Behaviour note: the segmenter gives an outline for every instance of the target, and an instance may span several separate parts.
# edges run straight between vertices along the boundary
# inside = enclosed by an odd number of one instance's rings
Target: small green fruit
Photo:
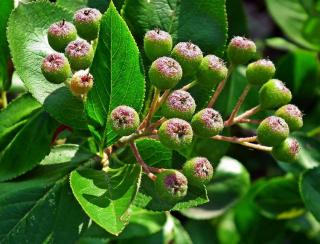
[[[132,108],[128,106],[122,105],[121,105],[112,110],[111,114],[110,115],[111,126],[112,130],[118,134],[120,136],[127,136],[133,133],[138,129],[140,122],[138,113]]]
[[[222,131],[224,127],[223,120],[219,112],[211,108],[205,108],[194,115],[191,122],[192,126],[193,129],[195,134],[201,137],[208,138],[214,136],[218,134]]]
[[[213,174],[213,168],[211,164],[207,158],[203,157],[194,157],[186,162],[183,167],[183,173],[187,178],[190,185],[199,186],[203,184],[207,184],[211,181]]]
[[[275,115],[284,119],[288,125],[290,129],[290,131],[294,131],[300,129],[303,125],[303,115],[299,108],[294,105],[290,104],[287,104],[278,109],[275,113]]]
[[[197,71],[200,64],[203,58],[203,54],[200,48],[196,45],[190,42],[179,42],[173,49],[171,53],[171,56],[179,62],[182,68],[184,77],[185,76],[190,76],[195,75]]]
[[[75,96],[86,95],[92,87],[93,85],[93,80],[94,80],[92,75],[86,71],[82,70],[80,70],[73,75],[70,82],[70,89],[71,91]]]
[[[48,41],[51,47],[55,50],[59,52],[63,52],[66,47],[69,43],[77,38],[77,32],[75,26],[71,23],[64,20],[62,20],[51,25],[48,30]]]
[[[188,183],[187,179],[183,174],[176,170],[171,169],[173,170],[166,170],[157,175],[157,178],[155,182],[155,189],[160,198],[169,202],[176,202],[182,199],[186,196],[188,187]]]
[[[249,64],[246,70],[246,76],[249,83],[253,85],[262,85],[272,78],[273,78],[274,75],[276,70],[274,64],[270,60],[262,59],[255,62]]]
[[[228,70],[223,61],[223,60],[218,57],[214,55],[208,55],[203,58],[201,63],[197,74],[197,81],[205,85],[209,85],[211,87],[216,84],[226,79],[228,71]]]
[[[52,53],[54,54],[49,54],[43,61],[41,68],[43,74],[48,81],[57,84],[64,82],[65,82],[72,73],[71,70],[68,60],[65,58],[63,54],[57,53]]]
[[[186,120],[190,120],[195,111],[196,107],[195,101],[194,100],[192,96],[188,92],[181,90],[176,90],[171,93],[167,98],[162,107],[162,113],[164,117],[169,118],[178,118]]]
[[[149,71],[149,78],[151,83],[156,87],[161,90],[170,89],[172,88],[181,80],[182,76],[182,69],[179,63],[175,60],[171,58],[167,57],[161,57],[157,59],[152,63],[152,64]]]
[[[157,28],[155,30],[151,30],[146,33],[144,37],[144,49],[147,57],[152,61],[160,57],[167,56],[169,56],[171,52],[172,46],[172,38],[170,34]]]
[[[299,144],[297,140],[292,138],[287,138],[287,139],[277,146],[273,147],[272,152],[272,156],[273,154],[274,158],[280,161],[289,162],[293,162],[297,160],[300,149],[300,148]]]
[[[254,42],[244,37],[237,36],[233,38],[232,39],[228,45],[227,54],[230,62],[235,65],[244,64],[248,63],[249,61],[255,57],[256,53],[256,46]]]
[[[260,104],[263,109],[276,109],[282,106],[287,104],[291,101],[292,97],[290,90],[286,87],[282,81],[275,79],[271,79],[260,88],[259,92],[259,96]]]
[[[89,41],[93,40],[97,38],[99,32],[100,22],[102,15],[99,10],[92,8],[84,8],[75,12],[73,19],[73,22],[76,27],[79,36],[88,41]]]
[[[69,43],[65,50],[65,54],[69,61],[72,69],[75,70],[83,70],[89,67],[91,64],[93,60],[94,52],[92,47],[87,41],[83,40],[76,40],[70,43]]]
[[[181,119],[176,118],[172,118],[164,122],[160,127],[158,133],[159,139],[162,144],[171,149],[173,149],[178,150],[183,149],[191,145],[193,137],[193,133],[191,125],[186,121]]]
[[[262,121],[258,127],[257,130],[257,135],[258,141],[264,145],[271,146],[276,146],[280,144],[288,137],[289,133],[289,128],[286,122],[282,118],[274,116],[270,116]]]

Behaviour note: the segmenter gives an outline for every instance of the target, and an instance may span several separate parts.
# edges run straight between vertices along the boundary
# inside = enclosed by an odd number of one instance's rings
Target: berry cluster
[[[93,85],[93,77],[87,70],[93,61],[94,51],[91,42],[98,37],[100,22],[102,16],[99,10],[91,8],[84,8],[75,12],[73,19],[73,23],[64,20],[54,23],[49,27],[47,35],[49,44],[55,52],[53,52],[44,58],[41,68],[43,74],[48,81],[52,83],[59,84],[64,82],[75,96],[82,96],[86,95]]]

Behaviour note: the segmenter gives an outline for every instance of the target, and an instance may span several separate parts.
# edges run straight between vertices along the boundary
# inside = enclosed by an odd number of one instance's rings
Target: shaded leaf
[[[87,7],[99,9],[102,13],[107,9],[109,2],[108,0],[57,0],[56,3],[56,4],[68,9],[73,12],[79,10],[79,9]],[[114,0],[116,1],[118,0]]]

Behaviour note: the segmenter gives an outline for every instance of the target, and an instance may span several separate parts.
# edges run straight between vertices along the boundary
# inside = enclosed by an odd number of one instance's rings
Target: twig
[[[242,114],[238,116],[235,118],[234,119],[233,123],[238,123],[238,122],[251,116],[254,115],[260,111],[261,111],[261,107],[262,106],[258,105],[257,106],[253,108],[248,110]]]
[[[140,125],[139,128],[140,129],[144,129],[142,128],[148,127],[148,126],[153,115],[156,112],[157,108],[158,100],[160,96],[160,90],[156,88],[155,87],[155,91],[153,99],[151,104],[150,109],[147,115]]]
[[[247,119],[242,119],[236,122],[239,123],[243,123],[256,124],[260,124],[261,122],[261,120],[257,120]]]
[[[161,97],[159,99],[157,104],[157,108],[155,109],[158,109],[163,103],[166,99],[170,93],[170,89],[166,89],[168,90],[165,90]]]
[[[197,84],[197,80],[195,80],[186,85],[181,88],[181,90],[182,90],[186,91],[190,89]]]

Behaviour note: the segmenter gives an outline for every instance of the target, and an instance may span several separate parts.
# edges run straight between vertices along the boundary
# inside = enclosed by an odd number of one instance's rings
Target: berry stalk
[[[2,90],[4,91],[1,91],[1,96],[2,108],[6,108],[8,104],[7,100],[7,96],[6,91]]]
[[[261,106],[259,105],[256,106],[246,111],[240,115],[235,118],[234,119],[233,123],[238,123],[238,122],[248,118],[248,117],[252,116],[261,111]]]
[[[148,127],[153,115],[156,111],[157,110],[158,102],[160,95],[160,90],[157,88],[155,88],[155,91],[153,99],[151,104],[150,109],[147,115],[139,127],[139,129],[142,129]]]
[[[187,91],[188,90],[195,86],[198,82],[199,81],[195,80],[186,85],[181,88],[181,90]]]

